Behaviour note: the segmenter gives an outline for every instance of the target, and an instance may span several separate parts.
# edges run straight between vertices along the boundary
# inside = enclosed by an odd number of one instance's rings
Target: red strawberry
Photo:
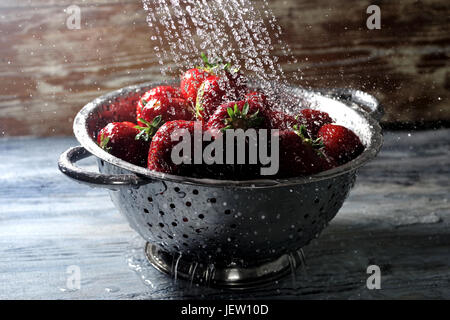
[[[202,55],[206,69],[211,73],[204,81],[198,89],[195,105],[197,119],[207,122],[210,116],[214,113],[215,109],[225,102],[242,100],[248,91],[246,78],[237,70],[231,70],[231,65],[220,61],[216,63],[210,63],[205,55]]]
[[[209,129],[217,130],[230,129],[241,129],[245,130],[249,128],[255,128],[255,129],[267,127],[266,122],[261,113],[261,108],[259,104],[252,101],[239,101],[237,102],[230,102],[219,106],[209,120],[206,126]]]
[[[187,130],[193,138],[196,123],[199,124],[199,128],[201,131],[201,123],[193,121],[176,120],[165,123],[156,133],[153,138],[148,155],[148,169],[160,172],[172,174],[189,174],[189,165],[177,165],[172,160],[172,150],[174,146],[181,142],[182,138],[178,141],[172,139],[172,134],[179,130]],[[191,137],[191,142],[194,143],[193,139]]]
[[[149,149],[149,143],[141,139],[136,139],[136,137],[139,133],[139,129],[135,128],[136,125],[130,122],[115,122],[107,125],[98,133],[97,141],[100,147],[111,154],[121,159],[136,165],[143,166],[145,167],[146,161],[146,155]]]
[[[267,127],[265,119],[260,114],[260,106],[252,101],[240,101],[236,102],[231,102],[221,105],[209,119],[206,128],[213,137],[214,140],[221,137],[225,146],[223,159],[228,159],[227,153],[233,144],[234,161],[233,164],[214,164],[207,167],[210,177],[218,179],[250,179],[258,177],[260,165],[256,164],[249,164],[249,153],[250,151],[249,140],[245,139],[245,164],[239,163],[238,158],[239,152],[244,151],[237,146],[237,139],[233,141],[229,141],[226,135],[222,135],[224,130],[231,129],[241,129],[245,130],[251,128],[258,129]]]
[[[326,113],[321,111],[310,109],[302,109],[298,118],[299,125],[305,125],[307,133],[310,138],[315,139],[321,127],[326,124],[331,124],[333,121],[330,116]]]
[[[271,106],[267,98],[267,96],[260,92],[251,92],[246,95],[246,100],[255,102],[261,106],[261,111],[264,116],[268,121],[270,129],[278,129],[283,130],[292,129],[293,125],[294,125],[298,122],[295,117],[282,111],[276,109]]]
[[[341,165],[355,158],[364,151],[364,147],[359,138],[353,131],[342,126],[333,124],[326,124],[318,131],[318,137],[321,139],[324,146],[324,150],[325,154],[332,158],[340,165]]]
[[[186,120],[188,121],[193,120],[194,116],[186,100],[179,98],[170,98],[163,96],[153,98],[146,103],[141,109],[137,111],[138,121],[139,125],[145,122],[140,120],[142,119],[148,122],[152,122],[157,116],[161,116],[161,120],[162,124],[169,121],[178,120]]]
[[[284,112],[277,110],[266,109],[264,112],[264,116],[269,120],[271,130],[272,129],[287,130],[292,129],[294,125],[298,123],[298,120],[293,116]]]
[[[168,99],[179,98],[184,98],[183,94],[179,88],[175,88],[171,86],[160,86],[153,88],[145,93],[138,102],[137,107],[137,118],[139,118],[142,116],[140,114],[142,109],[149,103],[152,99],[164,97]]]
[[[267,106],[267,97],[263,93],[255,91],[248,93],[245,96],[245,100],[249,101],[253,101],[258,103],[262,103],[260,104],[265,107]]]
[[[211,74],[210,72],[204,69],[196,68],[187,71],[182,75],[180,87],[183,94],[185,98],[191,105],[195,105],[197,98],[197,93],[199,89],[202,84]]]
[[[300,136],[299,136],[297,132],[290,130],[283,130],[276,133],[279,138],[279,168],[278,177],[284,178],[302,176],[314,174],[326,170],[330,169],[332,165],[327,160],[313,144],[307,141]]]
[[[221,80],[218,76],[212,75],[207,78],[202,84],[199,88],[195,107],[197,119],[202,120],[206,122],[209,118],[215,111],[220,105],[226,102],[226,88],[225,81]]]

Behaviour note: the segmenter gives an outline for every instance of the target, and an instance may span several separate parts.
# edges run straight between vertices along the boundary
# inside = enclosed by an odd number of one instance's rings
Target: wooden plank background
[[[145,13],[139,0],[118,1],[94,0],[90,1],[44,0],[0,1],[0,136],[27,135],[45,136],[52,135],[70,135],[73,117],[83,105],[99,95],[124,86],[161,78],[159,67],[149,42],[151,31],[145,20]],[[353,1],[343,0],[271,0],[269,4],[283,29],[286,42],[290,45],[304,73],[303,85],[318,87],[353,87],[369,91],[381,99],[388,111],[384,123],[432,121],[450,121],[450,107],[448,102],[450,86],[450,3],[446,0]],[[74,4],[81,7],[81,30],[68,30],[64,8]],[[366,9],[372,3],[381,7],[381,30],[367,30],[366,25]]]

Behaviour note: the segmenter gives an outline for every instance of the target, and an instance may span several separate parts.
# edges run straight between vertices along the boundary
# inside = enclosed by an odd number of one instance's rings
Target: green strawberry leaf
[[[153,119],[152,122],[147,121],[143,118],[139,118],[138,121],[144,124],[144,126],[140,126],[138,125],[134,127],[140,131],[136,136],[135,139],[138,140],[143,140],[147,142],[151,141],[151,140],[158,130],[162,124],[162,117],[163,116],[159,115]]]
[[[110,138],[108,135],[106,138],[102,132],[100,139],[100,147],[107,152],[110,152],[111,149],[112,148],[107,146],[110,140]]]

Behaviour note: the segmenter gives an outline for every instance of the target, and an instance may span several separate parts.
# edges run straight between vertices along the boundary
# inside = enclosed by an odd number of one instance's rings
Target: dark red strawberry
[[[364,147],[359,138],[354,132],[347,128],[339,125],[331,124],[326,124],[319,130],[318,135],[324,146],[324,153],[336,161],[340,165],[341,165],[355,158],[364,151]]]
[[[153,88],[145,93],[138,102],[137,107],[137,118],[141,118],[141,111],[152,99],[164,97],[168,99],[180,98],[184,99],[184,97],[180,89],[179,88],[175,88],[171,86],[160,86]]]
[[[294,131],[290,130],[283,130],[273,134],[274,136],[278,135],[279,139],[279,171],[277,176],[281,178],[285,178],[309,175],[330,169],[333,166],[328,161],[313,144],[305,140]]]
[[[148,169],[164,173],[184,175],[190,175],[192,166],[188,164],[177,164],[172,161],[172,150],[176,145],[182,141],[182,137],[178,140],[172,138],[172,134],[181,134],[187,130],[191,137],[191,143],[194,143],[193,135],[197,124],[199,130],[202,130],[202,123],[193,121],[176,120],[165,123],[156,133],[153,138],[148,154]],[[191,150],[191,156],[193,153],[193,144]]]
[[[215,75],[210,76],[203,82],[198,91],[196,103],[195,107],[196,111],[196,115],[197,119],[206,122],[219,106],[226,102],[226,90],[228,89],[224,80]]]
[[[269,122],[269,127],[272,129],[276,129],[283,130],[292,129],[293,126],[298,123],[296,117],[272,107],[266,95],[260,92],[251,92],[246,95],[246,101],[252,101],[260,105],[261,111],[263,115]]]
[[[130,122],[115,122],[107,125],[98,133],[97,141],[100,147],[111,154],[121,159],[133,164],[145,167],[146,163],[146,158],[149,148],[149,143],[141,139],[136,139],[136,137],[139,133],[139,129],[135,128],[136,125]]]
[[[185,99],[177,98],[169,98],[165,96],[161,96],[150,99],[141,109],[137,111],[138,121],[139,125],[143,125],[147,122],[152,122],[156,117],[160,116],[161,118],[160,124],[170,121],[177,120],[185,120],[189,121],[194,119],[194,115]]]
[[[261,113],[261,106],[253,101],[239,101],[237,102],[229,102],[218,107],[214,113],[210,118],[206,126],[207,129],[219,130],[234,129],[241,129],[245,130],[251,128],[257,129],[262,128],[267,128],[267,122]]]
[[[308,109],[302,109],[298,117],[298,121],[300,125],[305,125],[308,136],[313,139],[316,138],[320,128],[326,124],[331,124],[333,121],[330,116],[326,113],[318,110]]]
[[[205,55],[202,55],[206,69],[212,74],[204,80],[198,90],[195,105],[197,119],[202,121],[207,122],[209,118],[214,112],[217,107],[229,101],[236,101],[243,100],[248,92],[247,83],[247,79],[236,69],[232,70],[230,63],[225,63],[221,61],[214,63],[209,63]]]
[[[245,95],[245,100],[248,101],[252,101],[256,103],[260,103],[263,107],[266,107],[267,105],[267,96],[262,93],[257,91],[253,91]]]
[[[269,108],[264,110],[264,114],[265,118],[269,121],[271,130],[272,129],[287,130],[292,129],[294,125],[298,123],[298,121],[295,116],[293,116],[287,113],[277,110],[273,110]]]
[[[200,87],[205,80],[210,76],[211,76],[211,72],[204,69],[197,68],[193,68],[185,72],[182,77],[180,87],[183,94],[185,98],[191,105],[195,105],[197,98],[197,93]]]

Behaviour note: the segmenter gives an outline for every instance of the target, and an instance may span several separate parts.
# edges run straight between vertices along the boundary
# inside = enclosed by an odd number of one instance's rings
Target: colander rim
[[[73,129],[76,138],[83,147],[93,155],[102,160],[136,175],[142,179],[177,182],[176,183],[201,186],[218,187],[243,188],[254,188],[283,187],[311,183],[327,179],[331,179],[341,175],[353,172],[376,156],[380,150],[383,142],[382,130],[377,120],[361,107],[358,107],[355,102],[347,103],[340,101],[346,107],[351,108],[367,121],[372,132],[370,142],[361,155],[349,162],[345,164],[332,169],[308,176],[295,177],[283,179],[227,180],[203,178],[197,178],[167,174],[153,171],[146,168],[140,167],[127,162],[112,155],[100,148],[93,138],[89,135],[87,121],[90,115],[94,112],[97,107],[115,99],[120,96],[126,96],[155,86],[171,84],[168,82],[146,82],[140,84],[128,86],[108,93],[101,96],[86,104],[77,114],[74,120]],[[294,87],[310,94],[314,94],[331,99],[317,90],[311,90],[296,86]],[[374,102],[378,103],[376,99],[372,96],[364,93]]]

